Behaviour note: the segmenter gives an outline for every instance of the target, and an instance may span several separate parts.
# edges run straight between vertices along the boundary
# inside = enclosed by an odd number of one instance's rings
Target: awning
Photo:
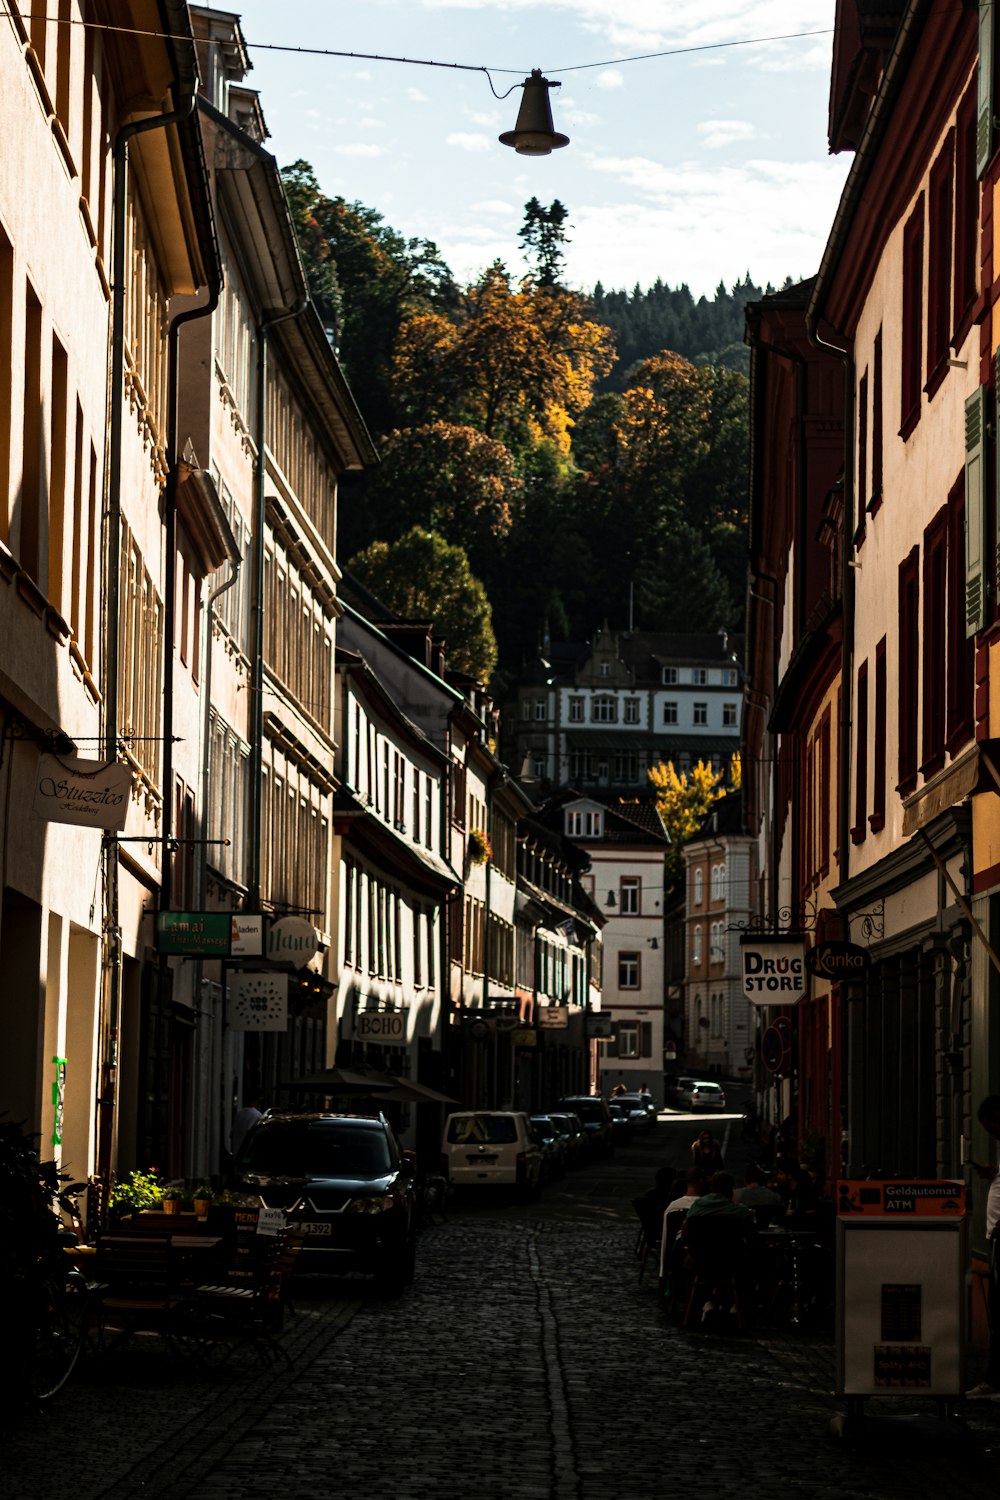
[[[902,799],[904,812],[903,835],[909,836],[928,826],[938,815],[977,793],[1000,790],[1000,771],[998,765],[1000,741],[988,740],[975,745],[930,779],[916,792]]]
[[[390,1085],[381,1073],[364,1074],[346,1069],[334,1067],[298,1078],[282,1081],[279,1088],[291,1090],[299,1089],[326,1093],[332,1096],[378,1094],[379,1098],[384,1097]]]

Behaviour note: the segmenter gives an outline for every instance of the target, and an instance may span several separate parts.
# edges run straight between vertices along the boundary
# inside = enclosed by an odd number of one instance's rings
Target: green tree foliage
[[[395,542],[375,541],[348,564],[360,582],[394,611],[404,618],[433,621],[438,634],[445,640],[449,666],[487,685],[497,663],[497,645],[492,626],[492,612],[484,587],[472,573],[466,552],[425,528],[413,527]]]
[[[304,266],[321,313],[332,320],[333,338],[353,391],[366,421],[377,433],[390,429],[395,419],[390,373],[393,349],[401,322],[420,309],[450,305],[454,295],[454,280],[432,240],[404,237],[384,222],[381,214],[361,204],[323,195],[310,164],[299,159],[281,172],[295,223]]]
[[[361,545],[372,536],[385,537],[419,526],[438,534],[451,543],[465,549],[477,573],[522,515],[524,486],[508,448],[471,427],[436,421],[420,426],[394,431],[381,443],[380,463],[368,479],[362,518],[346,510],[343,524],[348,527],[346,546]]]
[[[621,389],[631,382],[636,364],[662,351],[671,350],[695,363],[721,365],[748,374],[748,351],[743,343],[745,304],[759,299],[765,292],[747,277],[727,289],[721,282],[711,300],[703,296],[696,301],[686,283],[674,289],[659,279],[648,289],[607,291],[599,282],[593,293],[595,316],[614,331],[620,363],[604,382],[607,387]]]
[[[524,253],[533,263],[534,279],[539,286],[555,286],[561,282],[566,245],[570,242],[566,233],[568,209],[556,198],[546,209],[534,195],[526,205],[523,224],[518,236]]]

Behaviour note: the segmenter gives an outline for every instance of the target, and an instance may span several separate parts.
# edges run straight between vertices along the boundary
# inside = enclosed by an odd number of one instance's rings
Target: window
[[[433,803],[433,784],[429,774],[425,779],[424,838],[425,843],[428,848],[433,848],[434,842]]]
[[[638,698],[629,697],[624,700],[624,723],[637,724],[640,722],[640,703]]]
[[[912,432],[920,418],[923,329],[923,261],[924,239],[924,200],[922,194],[904,229],[903,247],[902,336],[900,436],[905,440]]]
[[[919,547],[914,547],[899,569],[898,602],[899,632],[898,729],[898,787],[901,792],[913,791],[917,775],[917,730],[919,666]]]
[[[958,348],[970,324],[977,293],[977,267],[979,212],[978,182],[976,168],[976,94],[974,83],[968,90],[959,108],[956,124],[956,146],[953,290],[953,347]]]
[[[948,497],[948,619],[946,732],[948,749],[952,751],[971,735],[972,728],[972,709],[973,643],[966,635],[965,622],[964,524],[965,514],[964,477],[960,477]]]
[[[521,716],[522,720],[531,720],[533,711],[531,699],[524,698],[521,703]]]
[[[702,928],[701,924],[695,924],[692,934],[692,960],[693,964],[700,965],[702,961]]]
[[[947,652],[946,626],[947,616],[947,510],[942,509],[924,533],[923,566],[923,636],[920,656],[922,671],[922,730],[920,771],[927,777],[943,767],[945,755],[945,719]]]
[[[852,841],[857,844],[865,839],[868,789],[867,779],[868,763],[868,665],[867,660],[858,667],[855,709],[855,809],[854,826],[851,831]]]
[[[620,785],[634,785],[639,778],[638,773],[638,758],[634,753],[622,753],[615,754],[615,782]]]
[[[951,327],[952,295],[952,227],[955,133],[952,128],[932,168],[929,185],[929,216],[926,387],[928,396],[932,396],[947,373]]]
[[[883,377],[882,332],[881,327],[874,341],[872,372],[871,494],[868,506],[869,511],[873,516],[881,505],[883,482]]]
[[[620,1058],[640,1058],[639,1039],[639,1022],[628,1020],[630,1021],[619,1021],[617,1033],[618,1047],[617,1051]]]
[[[698,667],[700,668],[692,668],[691,673],[691,683],[694,685],[707,685],[708,678],[707,669]]]
[[[640,988],[640,955],[636,952],[619,952],[618,967],[619,979],[618,986],[620,990],[634,990]]]
[[[867,482],[868,476],[868,403],[869,379],[867,369],[859,381],[857,400],[857,450],[856,469],[858,532],[863,534],[868,500]]]
[[[617,722],[617,700],[612,696],[594,697],[592,705],[592,717],[594,722],[612,723]]]
[[[641,883],[638,877],[623,877],[620,882],[620,915],[638,915],[640,911],[640,899]]]
[[[723,727],[736,727],[738,720],[737,711],[737,707],[735,703],[725,703],[723,706],[722,719]]]
[[[697,726],[703,726],[707,725],[708,719],[708,707],[707,702],[695,702],[693,705],[693,724]]]
[[[546,762],[544,756],[540,755],[534,755],[532,761],[532,772],[533,776],[539,779],[543,778],[546,774]]]
[[[696,867],[693,873],[693,897],[695,905],[701,905],[703,898],[703,873],[701,868]]]
[[[675,701],[668,701],[664,703],[663,723],[673,725],[678,723],[678,703]]]
[[[884,828],[886,797],[886,732],[887,702],[886,641],[883,636],[876,648],[875,660],[872,801],[872,812],[869,817],[869,826],[874,833]],[[829,720],[825,725],[826,737],[825,746],[827,761],[829,757]],[[826,827],[826,810],[822,807],[821,812]]]
[[[608,661],[602,661],[599,665],[599,676],[606,679],[610,674],[610,665]]]
[[[600,811],[569,810],[566,816],[566,832],[569,837],[600,837],[602,830],[602,815]]]
[[[738,675],[736,669],[732,668],[725,668],[722,673],[722,681],[724,686],[736,686],[738,679]]]
[[[546,705],[545,700],[540,699],[535,701],[534,708],[534,719],[537,721],[544,721],[546,717]]]
[[[583,722],[584,718],[584,698],[581,696],[571,696],[568,701],[569,717],[569,722]]]
[[[711,877],[711,900],[720,901],[725,899],[726,889],[726,866],[722,862],[712,866]]]
[[[662,670],[662,681],[664,685],[676,685],[678,682],[678,668],[670,666],[665,666]]]

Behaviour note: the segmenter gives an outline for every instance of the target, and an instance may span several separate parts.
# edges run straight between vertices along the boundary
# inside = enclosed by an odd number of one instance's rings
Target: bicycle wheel
[[[31,1383],[35,1399],[40,1402],[50,1400],[65,1386],[78,1361],[87,1331],[88,1298],[86,1292],[70,1283],[52,1280],[47,1283],[44,1292],[43,1312],[36,1332]]]

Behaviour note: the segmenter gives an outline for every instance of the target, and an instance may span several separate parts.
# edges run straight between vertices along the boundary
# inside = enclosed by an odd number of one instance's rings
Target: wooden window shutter
[[[985,392],[981,386],[965,402],[966,441],[965,446],[965,489],[966,637],[973,636],[984,627],[986,582],[984,560],[985,492]]]
[[[652,1056],[652,1023],[648,1022],[641,1022],[641,1058],[649,1058]]]
[[[977,177],[982,177],[992,155],[993,135],[994,22],[994,0],[979,0],[979,49],[976,146],[976,161]]]

